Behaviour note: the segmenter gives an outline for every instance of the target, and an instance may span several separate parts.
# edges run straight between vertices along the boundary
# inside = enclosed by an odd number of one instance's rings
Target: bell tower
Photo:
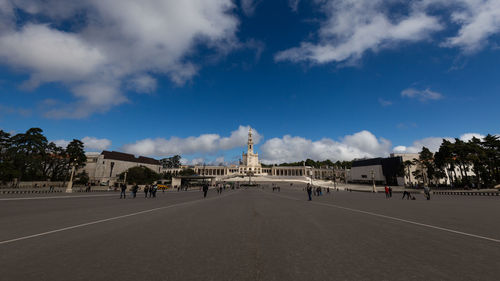
[[[252,155],[253,153],[253,143],[252,134],[252,130],[251,128],[249,129],[248,138],[247,151],[247,155]]]

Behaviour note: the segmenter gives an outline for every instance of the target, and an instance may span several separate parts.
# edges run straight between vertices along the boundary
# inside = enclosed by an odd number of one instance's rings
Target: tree
[[[87,159],[87,158],[84,151],[84,145],[82,141],[75,139],[73,139],[68,145],[66,149],[67,157],[68,155],[70,165],[75,165],[75,168],[80,168],[85,166]]]
[[[23,134],[17,134],[11,138],[12,144],[9,149],[8,153],[10,154],[18,176],[20,180],[36,180],[43,179],[43,161],[46,153],[47,143],[47,139],[42,133],[43,131],[39,128],[31,128]]]
[[[411,182],[411,167],[413,166],[413,162],[409,160],[407,160],[403,162],[403,165],[405,169],[405,174],[408,179],[408,182],[412,183]]]
[[[176,155],[168,158],[161,159],[160,162],[162,164],[163,168],[179,168],[181,164],[180,159],[181,161],[181,157],[180,155]]]
[[[11,181],[14,177],[19,177],[15,168],[13,164],[12,153],[8,153],[12,150],[10,149],[11,145],[11,137],[9,133],[0,130],[0,182],[4,182]]]
[[[86,185],[89,181],[89,177],[86,171],[82,171],[82,172],[76,175],[75,177],[76,179],[75,184]]]
[[[136,166],[138,167],[133,167],[128,169],[127,171],[120,174],[119,173],[119,177],[122,181],[125,177],[125,173],[127,173],[127,175],[126,179],[128,184],[134,184],[134,183],[142,185],[145,184],[150,184],[160,179],[160,175],[154,171],[146,167],[142,166]]]

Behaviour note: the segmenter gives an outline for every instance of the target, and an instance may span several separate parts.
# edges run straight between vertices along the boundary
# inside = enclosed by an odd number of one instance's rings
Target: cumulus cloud
[[[442,143],[443,139],[449,140],[450,141],[454,141],[454,139],[449,137],[429,137],[427,138],[426,138],[414,141],[412,145],[410,146],[398,146],[394,147],[393,151],[397,153],[419,153],[422,149],[424,146],[430,150],[430,151],[435,152],[437,151]]]
[[[451,142],[455,142],[455,139],[451,137],[430,137],[414,141],[411,146],[404,146],[400,145],[393,148],[393,151],[397,153],[419,153],[424,146],[432,152],[438,151],[443,141],[443,140],[447,140]],[[470,140],[475,137],[482,140],[485,136],[481,134],[477,133],[465,133],[460,136],[459,139],[466,142]]]
[[[422,90],[418,90],[413,88],[409,88],[402,91],[401,94],[402,97],[413,98],[417,99],[422,102],[425,102],[429,100],[438,100],[443,98],[443,94],[433,91],[429,89]]]
[[[111,141],[107,139],[100,139],[93,137],[85,137],[81,140],[84,144],[86,150],[101,151],[107,149],[111,146]]]
[[[111,146],[112,142],[108,139],[103,138],[101,139],[94,137],[85,136],[81,141],[82,141],[84,145],[84,149],[87,151],[101,151],[107,149]],[[61,140],[57,140],[53,141],[56,145],[61,147],[66,148],[67,146],[70,142],[69,140],[59,139]]]
[[[231,132],[230,137],[222,137],[217,134],[201,134],[203,135],[184,138],[172,137],[169,139],[161,138],[140,140],[132,144],[127,144],[123,146],[123,151],[137,155],[160,156],[169,156],[178,154],[183,155],[190,155],[198,153],[212,153],[223,150],[227,150],[246,145],[248,136],[249,126],[240,126],[237,130]],[[261,136],[257,131],[253,131],[253,139],[255,144],[259,143]]]
[[[391,15],[387,2],[394,4],[397,1],[367,0],[354,1],[350,0],[331,0],[329,1],[315,1],[321,5],[321,10],[326,13],[327,19],[323,22],[318,32],[319,42],[313,43],[305,41],[298,47],[292,48],[278,53],[274,58],[278,61],[289,60],[293,62],[307,61],[317,63],[339,62],[358,59],[367,51],[377,51],[384,48],[391,47],[398,43],[419,41],[429,38],[430,34],[443,28],[438,18],[407,6],[407,15]]]
[[[488,44],[488,40],[491,36],[500,32],[500,2],[497,0],[425,0],[422,5],[426,7],[433,6],[444,6],[453,9],[451,16],[451,21],[456,25],[460,26],[458,34],[447,39],[442,45],[449,47],[458,47],[467,53],[473,53],[481,49]]]
[[[316,160],[323,160],[327,159],[338,160],[351,160],[355,158],[385,156],[389,154],[391,149],[391,142],[383,138],[378,138],[368,131],[362,131],[352,135],[348,135],[337,141],[327,138],[315,141],[301,137],[286,135],[281,138],[272,138],[260,146],[261,158],[264,163],[276,163],[300,161],[308,158]]]
[[[73,102],[69,104],[58,103],[58,107],[48,110],[46,116],[57,118],[81,118],[96,112],[105,111],[128,100],[124,93],[126,89],[144,93],[156,90],[156,82],[152,75],[166,75],[175,83],[181,84],[195,75],[200,66],[188,60],[197,45],[202,44],[215,52],[225,52],[238,45],[235,34],[239,20],[231,13],[235,8],[232,0],[146,0],[138,2],[133,0],[117,0],[99,1],[95,0],[73,1],[48,0],[44,1],[28,0],[0,1],[0,62],[29,74],[29,79],[22,85],[28,89],[33,89],[44,83],[51,82],[58,82],[68,87],[73,95]],[[61,22],[65,23],[65,30],[57,29]],[[21,11],[29,15],[21,18],[17,11]]]
[[[279,52],[275,57],[276,61],[309,62],[319,64],[333,62],[356,61],[365,53],[369,51],[376,52],[385,48],[392,48],[402,43],[409,43],[432,39],[433,34],[446,28],[458,26],[458,33],[440,41],[440,45],[444,47],[459,47],[466,53],[473,53],[485,47],[490,37],[500,32],[500,1],[496,0],[418,0],[412,1],[354,0],[319,0],[314,2],[320,6],[326,17],[322,22],[317,34],[317,40],[309,41],[303,41],[299,46]],[[438,8],[447,11],[442,13],[435,13]],[[296,2],[289,0],[292,5]]]

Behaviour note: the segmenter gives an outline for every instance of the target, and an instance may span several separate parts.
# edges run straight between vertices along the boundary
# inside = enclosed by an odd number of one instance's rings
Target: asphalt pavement
[[[145,198],[142,192],[135,198],[119,199],[119,193],[62,195],[56,196],[12,198],[0,197],[0,280],[245,280],[500,280],[500,199],[495,197],[469,197],[435,196],[429,201],[418,195],[416,201],[400,200],[401,193],[388,200],[383,194],[332,191],[307,202],[307,196],[300,186],[283,184],[280,192],[274,192],[268,187],[224,191],[220,196],[212,189],[204,199],[201,192],[159,192],[157,198]]]

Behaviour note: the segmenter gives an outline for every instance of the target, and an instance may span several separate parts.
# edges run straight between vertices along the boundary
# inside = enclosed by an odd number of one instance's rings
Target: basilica
[[[169,173],[173,175],[179,175],[181,171],[189,169],[194,170],[195,174],[201,176],[209,176],[221,180],[245,176],[286,178],[290,177],[295,178],[331,179],[335,176],[337,178],[342,178],[345,171],[339,170],[335,170],[330,167],[320,168],[316,168],[308,166],[276,166],[278,165],[266,166],[261,164],[258,153],[254,152],[254,143],[251,127],[248,132],[247,151],[243,152],[239,165],[216,166],[212,165],[183,165],[177,168],[167,168],[163,167],[159,160],[141,156],[137,157],[131,154],[113,151],[104,151],[99,154],[88,154],[86,166],[82,169],[89,175],[90,181],[94,184],[111,186],[119,182],[118,178],[120,174],[135,166],[144,166],[158,173]]]

